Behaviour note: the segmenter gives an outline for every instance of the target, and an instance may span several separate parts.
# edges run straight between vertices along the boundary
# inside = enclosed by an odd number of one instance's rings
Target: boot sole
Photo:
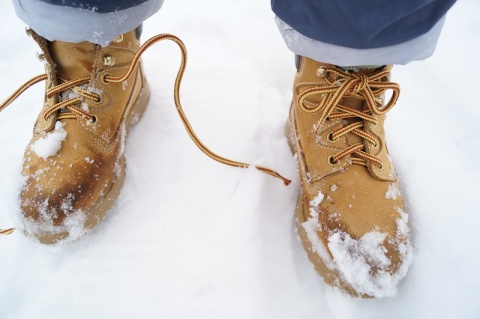
[[[124,183],[126,174],[126,167],[124,154],[121,154],[118,161],[119,174],[114,174],[112,179],[103,197],[99,198],[97,202],[86,214],[87,217],[84,224],[85,233],[81,237],[85,236],[90,231],[97,226],[99,222],[103,220],[118,198]],[[124,123],[126,131],[125,136],[127,136],[129,131],[134,125],[140,121],[148,105],[150,98],[150,91],[149,86],[144,76],[142,76],[142,87],[136,101],[131,108],[132,109],[126,111],[128,114]],[[62,233],[47,234],[35,236],[40,243],[50,245],[66,239],[71,235],[67,232],[60,232]],[[71,241],[79,239],[74,237]]]

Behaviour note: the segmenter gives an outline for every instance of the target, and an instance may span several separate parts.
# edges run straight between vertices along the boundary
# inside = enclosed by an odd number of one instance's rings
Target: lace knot
[[[352,76],[353,81],[351,82],[354,83],[354,84],[351,89],[352,94],[353,93],[359,93],[369,88],[369,79],[367,75],[360,73],[353,73]]]

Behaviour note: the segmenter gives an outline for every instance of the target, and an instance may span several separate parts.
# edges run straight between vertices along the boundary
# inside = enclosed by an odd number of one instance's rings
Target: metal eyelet
[[[331,133],[328,133],[327,137],[327,141],[331,143],[334,143],[338,141],[339,139],[340,138],[333,139],[333,132],[329,132]]]
[[[100,80],[102,84],[109,85],[107,84],[111,83],[106,80],[107,79],[105,78],[111,74],[106,73],[100,76]]]
[[[375,149],[378,149],[379,145],[379,144],[376,140],[375,143],[372,143],[372,147]]]
[[[327,72],[326,71],[324,66],[322,66],[318,68],[316,72],[316,75],[321,78],[324,78],[325,77]]]
[[[97,122],[98,120],[97,116],[93,115],[90,123],[92,124]]]
[[[100,104],[102,103],[104,98],[103,99],[103,95],[98,95],[98,99],[92,101],[96,104]]]
[[[116,36],[112,41],[116,43],[121,43],[123,40],[124,39],[123,34],[119,34],[121,35]]]
[[[115,61],[114,57],[113,57],[110,55],[106,55],[104,56],[103,57],[103,62],[105,66],[109,67],[114,66],[116,61]]]
[[[330,155],[327,160],[328,164],[331,166],[335,166],[340,163],[338,162],[340,161],[336,161],[336,163],[333,159],[334,155]]]

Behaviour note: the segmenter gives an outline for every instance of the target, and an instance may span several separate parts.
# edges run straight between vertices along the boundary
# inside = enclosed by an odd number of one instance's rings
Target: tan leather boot
[[[170,34],[159,34],[149,39],[140,48],[135,30],[119,36],[106,48],[86,42],[77,44],[60,42],[48,42],[30,30],[28,32],[40,46],[43,52],[39,57],[45,61],[47,73],[34,77],[26,82],[0,105],[0,113],[31,86],[42,81],[46,81],[46,94],[44,106],[35,126],[34,135],[26,151],[23,171],[26,181],[21,194],[22,222],[20,226],[26,234],[46,244],[72,241],[82,236],[98,224],[112,206],[120,191],[125,174],[123,153],[127,129],[138,121],[145,109],[149,98],[149,91],[140,67],[140,57],[150,46],[163,41],[172,41],[180,48],[181,60],[175,81],[173,93],[176,109],[187,132],[197,147],[212,159],[229,166],[245,168],[251,164],[231,160],[212,152],[196,135],[183,110],[180,97],[180,88],[187,61],[187,49],[179,38]],[[258,170],[280,179],[287,185],[291,182],[273,169],[261,166],[255,166]],[[0,229],[0,235],[12,234],[14,228]]]
[[[87,42],[79,43],[53,42],[47,41],[30,30],[29,33],[40,46],[43,52],[39,57],[44,60],[47,73],[45,102],[34,128],[33,138],[25,151],[23,173],[26,180],[21,193],[21,203],[23,230],[26,234],[45,244],[72,241],[84,235],[101,221],[117,199],[125,177],[124,148],[129,127],[139,120],[147,105],[149,98],[149,90],[139,66],[128,79],[120,83],[109,82],[108,77],[120,77],[129,67],[140,44],[135,30],[116,37],[106,48]]]
[[[338,68],[302,57],[294,84],[294,95],[289,122],[291,144],[297,156],[301,183],[301,190],[296,211],[298,233],[309,258],[316,270],[329,285],[337,286],[355,296],[370,297],[394,296],[397,282],[405,275],[411,260],[411,250],[406,215],[395,172],[389,157],[386,145],[383,125],[386,113],[395,103],[399,93],[398,85],[389,81],[391,66],[357,72],[346,72]],[[385,104],[383,97],[386,90],[394,91],[391,99]]]

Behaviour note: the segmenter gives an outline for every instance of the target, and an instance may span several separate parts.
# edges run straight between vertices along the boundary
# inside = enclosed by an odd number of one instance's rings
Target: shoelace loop
[[[174,100],[176,109],[187,132],[192,140],[201,151],[214,160],[223,164],[235,167],[244,168],[248,168],[250,164],[234,161],[220,156],[213,152],[202,143],[194,131],[185,114],[182,107],[180,97],[180,87],[186,65],[187,55],[187,51],[183,42],[176,36],[169,34],[161,34],[151,38],[144,43],[135,54],[131,63],[128,69],[122,76],[116,77],[106,74],[102,80],[106,82],[119,83],[125,81],[132,75],[140,60],[141,55],[152,45],[161,41],[167,40],[175,42],[181,50],[181,63],[175,80],[174,89]],[[98,94],[83,89],[79,86],[90,81],[90,77],[85,77],[70,81],[59,77],[59,84],[47,90],[46,96],[50,97],[70,89],[80,96],[59,102],[43,111],[43,117],[46,119],[53,114],[62,109],[68,111],[57,113],[57,119],[61,119],[81,117],[90,120],[94,120],[94,116],[87,112],[76,106],[86,98],[97,101],[101,98]],[[35,84],[48,79],[47,74],[42,74],[31,79],[24,84],[0,105],[0,112],[15,100],[19,96],[29,88]],[[290,180],[284,177],[277,172],[269,168],[257,165],[255,168],[267,174],[282,180],[286,186],[290,184]],[[10,234],[14,231],[14,227],[4,230],[0,229],[0,235],[5,235]]]
[[[328,119],[336,119],[359,118],[377,125],[377,120],[375,116],[387,113],[397,102],[400,92],[400,88],[398,84],[389,81],[390,72],[386,70],[381,70],[370,75],[361,73],[347,72],[335,67],[325,66],[316,74],[325,79],[328,84],[321,86],[314,86],[303,91],[298,95],[297,106],[302,112],[311,114],[320,113],[319,119],[312,133],[318,133],[321,124]],[[357,143],[349,146],[331,157],[331,163],[334,164],[343,158],[352,155],[357,157],[351,157],[352,163],[366,166],[367,162],[371,162],[381,169],[383,168],[382,161],[378,158],[364,151],[364,144]],[[363,129],[363,122],[354,122],[334,131],[329,135],[331,139],[335,140],[351,132],[370,142],[373,146],[377,145],[376,137]],[[367,106],[367,110],[361,111],[341,105],[341,100],[345,97],[353,97],[364,101]],[[392,95],[385,105],[378,97],[384,94],[388,90],[392,90]],[[320,103],[307,103],[307,99],[312,96],[321,96]]]

